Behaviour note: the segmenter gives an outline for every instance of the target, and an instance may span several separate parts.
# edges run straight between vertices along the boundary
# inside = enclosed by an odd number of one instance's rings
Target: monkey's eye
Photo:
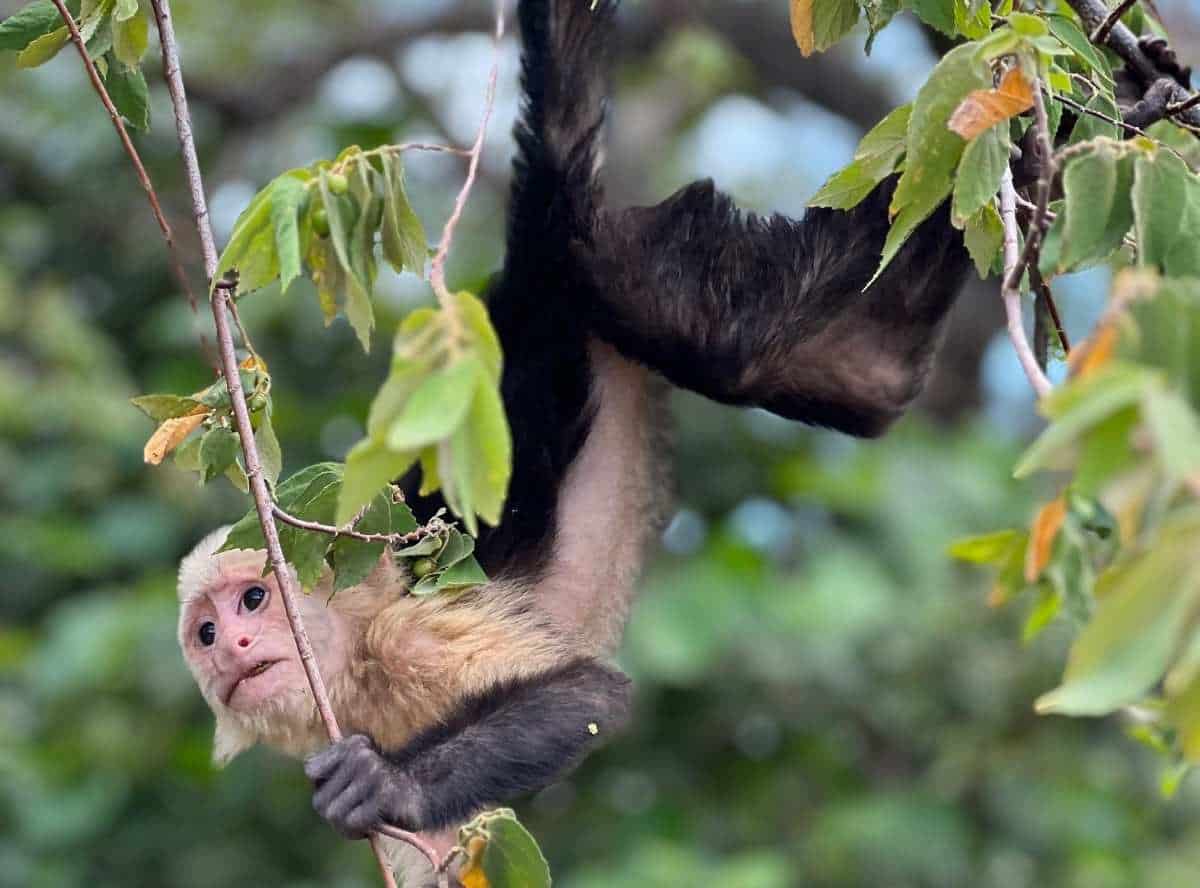
[[[268,594],[262,586],[252,586],[243,592],[242,602],[243,606],[248,610],[252,611],[257,609],[263,602]]]
[[[199,627],[198,634],[199,639],[202,645],[207,646],[214,644],[216,637],[216,627],[214,623],[210,621],[206,621]]]

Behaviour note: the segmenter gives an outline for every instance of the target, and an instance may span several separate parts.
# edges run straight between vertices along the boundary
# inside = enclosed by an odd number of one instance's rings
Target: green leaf
[[[483,377],[483,365],[478,357],[469,355],[429,375],[413,393],[390,426],[387,439],[389,448],[395,451],[414,451],[447,438],[460,426],[472,403],[473,396]]]
[[[1193,477],[1200,477],[1200,422],[1192,408],[1178,393],[1158,388],[1151,388],[1146,391],[1142,406],[1142,413],[1155,444],[1155,449],[1169,480],[1173,482],[1180,482]]]
[[[496,385],[500,383],[503,357],[498,336],[492,324],[486,308],[478,298],[466,291],[459,291],[452,296],[460,316],[471,336],[471,344],[482,362],[488,378]]]
[[[809,206],[823,206],[838,209],[849,209],[861,202],[877,185],[893,173],[907,146],[907,130],[912,108],[911,104],[899,107],[889,114],[864,137],[858,146],[851,164],[832,176],[809,202]]]
[[[1109,570],[1098,582],[1095,615],[1074,642],[1062,685],[1037,701],[1038,712],[1071,715],[1103,715],[1137,700],[1163,676],[1187,629],[1200,594],[1200,573],[1197,568],[1196,517],[1192,515],[1165,528],[1152,548],[1132,561]]]
[[[548,865],[535,840],[516,819],[514,812],[508,809],[498,809],[478,816],[459,831],[459,844],[471,852],[468,861],[464,864],[463,881],[470,884],[486,885],[490,888],[550,888],[551,882]],[[588,725],[580,725],[580,731],[587,731]],[[479,838],[486,840],[482,847]]]
[[[976,44],[968,43],[954,48],[943,57],[919,92],[914,104],[908,128],[908,152],[905,167],[893,199],[892,208],[894,212],[905,206],[946,188],[965,148],[965,141],[947,127],[948,121],[964,97],[973,90],[990,87],[990,83],[975,55]]]
[[[993,203],[988,203],[966,221],[964,237],[965,245],[975,265],[981,279],[985,279],[989,276],[990,270],[1002,246],[1004,233],[1002,220]]]
[[[194,435],[174,450],[174,461],[176,466],[182,470],[200,472],[201,468],[199,449],[202,437]]]
[[[977,564],[1004,564],[1010,557],[1014,549],[1025,549],[1027,534],[1022,530],[1008,529],[957,540],[949,548],[949,555],[956,559]]]
[[[853,28],[859,17],[859,6],[857,0],[812,0],[812,27],[814,47],[815,51],[823,51],[834,45]]]
[[[113,17],[116,21],[121,22],[128,20],[136,16],[139,11],[139,5],[138,0],[115,0],[115,5],[113,13]]]
[[[1146,390],[1158,381],[1155,374],[1133,366],[1111,365],[1102,370],[1057,389],[1043,400],[1042,408],[1054,420],[1022,456],[1014,470],[1014,477],[1023,478],[1040,468],[1051,466],[1052,461],[1089,429],[1120,410],[1139,402]]]
[[[335,524],[340,527],[351,521],[361,508],[368,503],[391,482],[399,477],[416,462],[417,455],[412,452],[398,452],[389,448],[380,440],[367,438],[355,445],[347,455],[344,481],[337,505]]]
[[[438,574],[436,587],[437,591],[458,591],[487,583],[488,577],[474,557],[469,556]]]
[[[291,283],[301,275],[301,242],[299,234],[299,217],[308,195],[305,184],[297,178],[285,175],[277,179],[271,189],[271,221],[274,234],[275,251],[278,256],[281,292],[286,293]]]
[[[229,429],[218,426],[207,431],[201,439],[199,451],[202,479],[205,483],[226,471],[235,461],[241,450],[237,434]]]
[[[0,51],[21,51],[39,38],[66,28],[60,13],[50,0],[39,0],[30,3],[0,22]],[[72,0],[67,4],[70,11],[77,16],[79,9],[79,0]]]
[[[911,7],[916,14],[923,22],[950,37],[958,37],[955,21],[954,0],[911,0]]]
[[[456,467],[457,471],[466,473],[475,512],[493,526],[499,524],[511,474],[512,448],[511,436],[501,398],[497,388],[481,383],[476,389],[468,416],[461,432],[464,436],[465,466],[462,462]]]
[[[17,54],[17,65],[23,68],[32,68],[40,66],[57,55],[70,39],[70,34],[67,27],[63,26],[51,32],[36,38]]]
[[[992,24],[991,19],[992,10],[990,0],[954,0],[954,19],[956,31],[970,39],[979,39],[987,36],[991,31]]]
[[[992,127],[970,142],[966,147],[959,162],[953,192],[953,216],[955,224],[961,227],[986,205],[990,205],[998,191],[1001,178],[1008,165],[1010,148],[1007,123],[1001,123]]]
[[[367,163],[360,163],[351,175],[350,192],[357,204],[357,216],[350,232],[350,258],[353,268],[352,278],[361,285],[350,287],[346,304],[346,317],[359,338],[365,352],[369,351],[371,334],[374,324],[373,308],[371,298],[377,273],[374,251],[374,233],[377,226],[376,217],[382,214],[382,207],[369,178],[374,174]]]
[[[373,324],[370,302],[369,283],[360,277],[356,269],[362,265],[362,259],[355,261],[352,252],[351,236],[361,211],[347,195],[335,195],[330,189],[328,172],[322,168],[320,173],[319,188],[328,217],[330,232],[329,237],[342,270],[346,274],[347,290],[347,315],[365,351],[369,350],[371,328]],[[353,319],[351,319],[351,303],[355,306]]]
[[[1085,108],[1104,116],[1099,118],[1094,114],[1079,112],[1069,140],[1073,144],[1100,138],[1117,140],[1120,136],[1117,125],[1113,121],[1119,119],[1120,115],[1112,94],[1102,87],[1085,103]]]
[[[1096,74],[1111,88],[1115,85],[1109,64],[1102,54],[1071,18],[1057,14],[1050,14],[1046,16],[1051,33],[1065,45],[1071,48],[1079,59]]]
[[[231,268],[239,267],[255,239],[260,238],[264,231],[271,233],[271,201],[273,181],[256,194],[247,207],[239,216],[235,223],[229,239],[218,261],[218,268],[212,280],[215,285]]]
[[[149,24],[147,14],[143,11],[138,11],[136,0],[132,3],[134,12],[124,19],[120,17],[121,0],[118,0],[118,14],[114,16],[112,29],[113,55],[126,66],[133,67],[139,65],[148,45]]]
[[[199,408],[204,407],[202,403],[189,397],[184,397],[166,394],[156,394],[136,397],[131,399],[131,403],[153,420],[160,423],[168,419],[189,415]]]
[[[131,126],[140,130],[148,130],[150,121],[149,93],[146,81],[140,68],[128,68],[120,64],[110,65],[105,81],[105,85],[116,108]]]
[[[255,440],[264,477],[270,487],[275,489],[282,467],[282,454],[280,445],[273,426],[271,409],[267,408],[264,412],[258,428],[255,433]]]
[[[79,29],[81,37],[85,43],[91,40],[103,22],[107,21],[116,0],[82,0],[79,18]]]
[[[1043,17],[1021,12],[1013,12],[1008,18],[1008,23],[1017,34],[1027,37],[1038,37],[1048,34],[1048,26]]]
[[[1184,277],[1200,275],[1200,250],[1196,247],[1200,234],[1200,181],[1177,156],[1169,151],[1160,149],[1152,156],[1140,155],[1135,158],[1135,180],[1132,194],[1135,225],[1139,249],[1138,259],[1140,266],[1156,265],[1168,276]]]
[[[871,286],[880,276],[919,225],[935,211],[949,195],[952,187],[951,182],[947,179],[942,184],[942,191],[926,191],[920,194],[918,199],[906,204],[893,220],[884,245],[879,266],[867,287]]]
[[[1134,221],[1130,192],[1133,184],[1134,164],[1115,144],[1099,142],[1095,150],[1069,161],[1064,172],[1065,218],[1058,267],[1064,271],[1106,259],[1119,247]]]
[[[396,271],[409,270],[423,277],[428,246],[426,235],[422,224],[412,208],[407,196],[404,185],[403,169],[400,158],[385,151],[381,156],[385,196],[382,226],[382,246],[384,256]]]
[[[966,95],[974,89],[990,86],[976,57],[977,44],[967,43],[954,48],[940,61],[916,97],[908,127],[908,149],[904,169],[893,197],[891,210],[895,217],[884,248],[880,265],[872,281],[879,276],[919,224],[934,211],[951,191],[953,174],[965,147],[965,141],[947,127],[950,117]]]
[[[359,584],[371,574],[383,555],[386,546],[384,542],[370,543],[346,537],[339,537],[334,541],[331,554],[335,572],[334,593]],[[375,497],[355,528],[362,533],[379,534],[407,533],[416,529],[417,523],[410,510],[404,503],[393,503],[389,491]]]

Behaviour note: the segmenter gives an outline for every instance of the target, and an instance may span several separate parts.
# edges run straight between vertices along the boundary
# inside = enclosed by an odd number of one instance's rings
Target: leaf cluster
[[[1164,277],[1155,272],[1127,270],[1118,279],[1115,298],[1129,309],[1114,313],[1073,360],[1074,376],[1039,405],[1049,424],[1017,463],[1017,478],[1048,470],[1067,476],[1063,492],[1040,509],[1029,530],[1010,530],[962,541],[950,550],[957,557],[998,569],[994,599],[998,604],[1030,590],[1038,599],[1026,623],[1026,637],[1033,637],[1061,612],[1079,627],[1061,686],[1038,700],[1038,711],[1075,715],[1104,715],[1135,704],[1145,715],[1139,735],[1192,764],[1200,762],[1200,510],[1200,362],[1196,336],[1200,331],[1200,278]],[[1157,158],[1137,154],[1124,160],[1154,163]],[[1147,206],[1148,219],[1159,212]]]
[[[148,46],[150,10],[148,0],[68,0],[66,6],[73,16],[90,58],[95,65],[115,106],[129,125],[142,130],[148,129],[150,116],[148,87],[140,64]],[[0,22],[0,51],[15,51],[18,65],[27,68],[40,66],[55,57],[70,41],[70,33],[57,8],[50,0],[35,0]]]
[[[374,321],[372,299],[378,266],[375,249],[378,236],[384,259],[398,272],[407,270],[423,276],[428,249],[424,227],[410,205],[406,192],[399,148],[387,145],[367,151],[353,145],[341,152],[335,160],[287,171],[273,180],[256,195],[237,220],[219,262],[214,284],[234,269],[238,275],[238,293],[249,293],[278,281],[284,293],[301,274],[313,280],[327,324],[342,310],[365,350],[369,350]]]

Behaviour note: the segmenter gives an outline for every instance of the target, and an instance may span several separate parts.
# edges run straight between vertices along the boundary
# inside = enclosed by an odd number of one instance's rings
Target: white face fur
[[[214,757],[223,762],[259,740],[272,740],[273,729],[292,725],[297,731],[313,719],[312,699],[274,576],[262,577],[263,552],[243,551],[215,554],[228,532],[224,527],[203,540],[181,564],[179,582],[180,613],[179,642],[187,664],[218,721]],[[346,662],[346,623],[337,610],[326,607],[323,595],[304,595],[300,602],[303,619],[326,676],[337,672]]]

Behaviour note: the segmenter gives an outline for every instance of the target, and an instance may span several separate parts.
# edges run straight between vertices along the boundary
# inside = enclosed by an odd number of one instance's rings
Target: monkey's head
[[[323,738],[313,700],[274,576],[262,576],[266,553],[250,549],[217,553],[229,530],[224,527],[206,536],[180,564],[178,591],[180,603],[178,638],[186,663],[216,718],[214,758],[220,765],[260,741],[300,755]],[[331,604],[327,578],[298,603],[323,676],[334,683],[347,664],[357,631],[397,593],[394,584],[378,583],[340,592]]]

